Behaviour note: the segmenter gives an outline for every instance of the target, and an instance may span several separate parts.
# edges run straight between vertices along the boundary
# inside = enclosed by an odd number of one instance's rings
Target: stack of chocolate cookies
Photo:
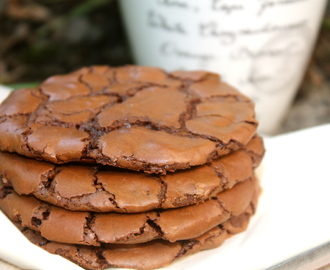
[[[262,139],[256,134],[257,125],[253,102],[220,79],[218,75],[203,71],[188,72],[180,71],[169,73],[157,68],[130,66],[119,67],[93,66],[69,74],[50,77],[36,88],[15,90],[0,106],[0,208],[21,230],[32,242],[48,251],[62,256],[87,269],[102,269],[110,267],[153,269],[166,265],[179,258],[198,251],[219,246],[227,238],[246,229],[249,220],[255,211],[260,190],[254,171],[261,161],[264,151]]]

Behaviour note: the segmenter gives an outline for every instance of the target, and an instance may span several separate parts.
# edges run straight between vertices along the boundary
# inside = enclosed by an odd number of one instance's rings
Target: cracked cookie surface
[[[105,243],[116,243],[127,244],[144,243],[156,239],[161,239],[173,242],[197,237],[232,217],[237,217],[247,208],[259,193],[258,181],[253,177],[237,184],[232,188],[223,192],[200,204],[178,208],[159,211],[155,210],[140,213],[126,214],[111,212],[106,213],[84,212],[74,212],[45,203],[31,196],[19,196],[10,188],[0,183],[0,208],[12,220],[21,222],[22,226],[30,228],[41,233],[42,236],[49,240],[58,242],[89,245],[98,246]]]
[[[239,150],[219,158],[207,164],[165,175],[149,174],[118,169],[110,166],[71,164],[57,165],[28,158],[14,154],[0,152],[0,177],[5,185],[11,187],[20,195],[33,195],[39,199],[73,211],[83,211],[106,212],[111,211],[127,213],[142,212],[154,209],[161,209],[174,208],[201,203],[222,191],[231,188],[237,183],[251,177],[255,168],[259,165],[264,153],[264,146],[261,138],[256,136],[245,146]]]
[[[165,173],[207,163],[216,158],[238,149],[247,144],[255,134],[257,126],[253,102],[233,88],[220,80],[219,76],[206,72],[188,72],[180,71],[169,73],[157,68],[130,66],[114,68],[106,66],[87,67],[69,74],[50,77],[36,88],[15,90],[0,106],[0,150],[19,153],[23,155],[56,163],[65,163],[74,161],[85,162],[92,162],[151,173]]]

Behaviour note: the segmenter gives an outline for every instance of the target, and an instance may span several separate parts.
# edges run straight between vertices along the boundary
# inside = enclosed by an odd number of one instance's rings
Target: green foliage
[[[7,86],[14,90],[24,88],[32,88],[38,85],[40,83],[34,82],[30,82],[28,83],[21,83],[15,84],[5,85]]]

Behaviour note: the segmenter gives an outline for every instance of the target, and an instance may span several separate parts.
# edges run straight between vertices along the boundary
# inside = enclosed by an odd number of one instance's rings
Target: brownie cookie
[[[40,232],[42,236],[50,240],[60,242],[77,244],[92,245],[98,246],[102,243],[123,243],[128,244],[148,242],[154,239],[161,239],[173,242],[197,237],[214,227],[226,221],[232,216],[238,216],[248,207],[256,193],[258,186],[257,182],[253,177],[237,184],[232,188],[221,193],[207,201],[200,204],[178,208],[160,211],[150,211],[141,213],[129,214],[114,213],[74,212],[63,209],[38,200],[30,196],[19,196],[11,189],[0,184],[0,207],[12,220],[21,222],[24,227],[28,227]]]
[[[248,143],[255,134],[257,126],[253,102],[233,88],[221,81],[216,74],[205,72],[177,72],[169,73],[157,68],[130,66],[115,68],[104,66],[95,66],[88,68],[83,68],[73,73],[51,77],[35,88],[15,90],[0,106],[0,150],[19,153],[26,156],[56,163],[65,163],[74,161],[85,162],[92,162],[151,173],[164,173],[207,163],[220,156],[240,148]]]
[[[60,255],[87,269],[93,269],[97,270],[112,267],[116,267],[134,269],[153,269],[165,266],[182,257],[190,255],[203,250],[215,248],[222,245],[225,240],[235,234],[242,232],[247,228],[250,218],[254,213],[254,209],[255,205],[251,204],[242,214],[236,217],[232,217],[227,221],[220,225],[213,228],[202,235],[196,238],[178,241],[173,243],[162,240],[156,240],[141,244],[132,244],[128,245],[122,244],[106,244],[101,247],[97,247],[77,245],[54,242],[48,240],[42,237],[39,233],[27,228],[23,228],[17,224],[21,231],[30,241],[51,253]]]
[[[252,176],[254,170],[259,164],[264,152],[264,146],[261,138],[256,136],[245,146],[241,149],[219,158],[205,165],[194,167],[188,170],[183,170],[165,175],[151,175],[133,171],[121,170],[109,166],[83,165],[56,165],[31,159],[15,154],[0,152],[0,177],[5,185],[10,186],[20,195],[33,195],[39,199],[73,211],[83,211],[106,212],[111,211],[133,213],[146,211],[161,208],[175,208],[200,203],[216,195],[223,190],[232,188],[235,184]]]

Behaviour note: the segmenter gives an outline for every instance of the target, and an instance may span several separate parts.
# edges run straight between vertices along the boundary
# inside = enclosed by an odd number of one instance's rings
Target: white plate
[[[10,92],[10,88],[6,86],[2,85],[0,85],[0,102],[1,102],[7,97]]]

